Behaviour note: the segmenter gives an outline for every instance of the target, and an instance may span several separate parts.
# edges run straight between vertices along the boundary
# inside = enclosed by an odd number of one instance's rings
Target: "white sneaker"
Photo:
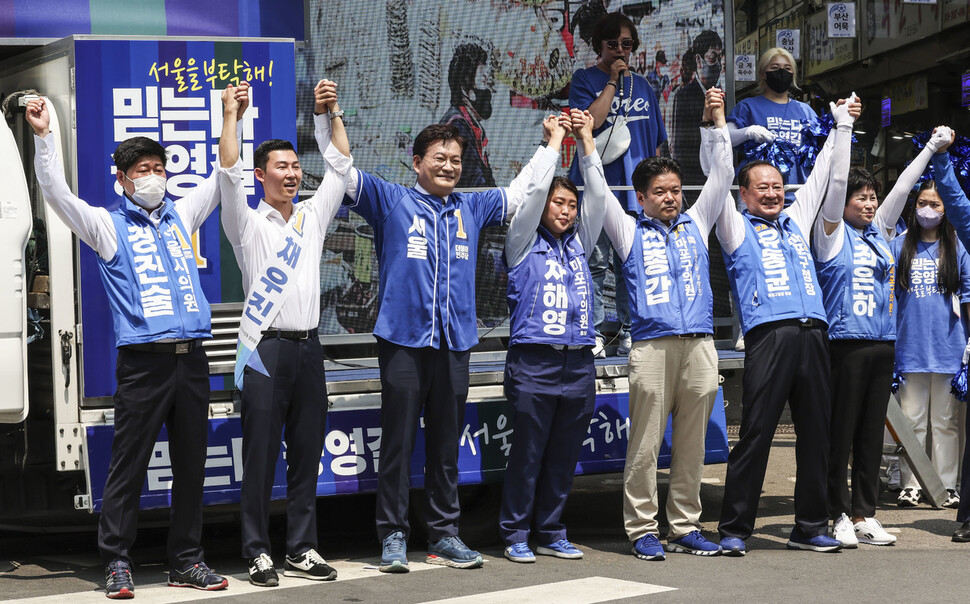
[[[632,336],[628,333],[624,333],[621,339],[617,349],[617,356],[628,356],[632,348]]]
[[[830,529],[830,534],[833,538],[842,542],[843,548],[857,548],[859,541],[856,536],[856,532],[853,528],[851,521],[844,512],[838,519],[834,521],[833,525]]]
[[[946,508],[956,509],[960,507],[960,498],[959,494],[956,490],[952,489],[947,489],[948,496],[947,497],[942,504],[941,507]]]
[[[595,340],[595,345],[592,350],[593,358],[606,358],[605,343],[604,338],[598,335]]]
[[[894,544],[897,538],[885,531],[879,521],[874,518],[866,518],[862,522],[854,523],[854,529],[858,542],[868,544],[881,546]]]

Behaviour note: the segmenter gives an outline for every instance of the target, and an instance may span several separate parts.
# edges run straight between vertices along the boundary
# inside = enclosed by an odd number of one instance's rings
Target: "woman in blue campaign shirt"
[[[553,178],[554,167],[535,173],[529,194],[510,223],[504,253],[509,278],[508,297],[512,329],[505,373],[505,393],[514,411],[514,434],[505,477],[499,527],[506,546],[504,556],[514,562],[534,562],[535,556],[529,546],[530,531],[537,544],[536,553],[568,559],[583,558],[583,553],[566,539],[566,528],[560,521],[595,402],[595,368],[591,349],[594,342],[591,279],[584,250],[592,248],[603,226],[606,185],[592,135],[593,119],[589,112],[572,111],[572,115],[548,116],[543,125],[550,150],[558,152],[564,135],[571,129],[577,132],[587,186],[580,210],[576,186],[566,178]]]
[[[902,174],[881,205],[877,197],[878,183],[873,174],[858,168],[849,169],[850,140],[843,141],[832,160],[833,168],[826,200],[815,223],[813,243],[817,271],[828,318],[832,377],[832,409],[828,482],[828,510],[833,521],[832,536],[842,542],[844,547],[856,547],[858,543],[887,546],[897,541],[875,518],[886,411],[892,383],[897,310],[894,295],[896,263],[887,241],[896,238],[895,224],[913,187],[933,156],[950,138],[942,133],[935,135]],[[848,467],[851,456],[851,496],[848,484]]]
[[[949,493],[943,507],[959,507],[960,498],[956,491],[959,446],[958,403],[950,392],[950,380],[959,369],[967,338],[964,304],[970,302],[970,258],[947,219],[943,204],[932,181],[925,181],[918,192],[915,212],[909,221],[907,233],[893,241],[892,250],[898,261],[896,296],[899,304],[897,325],[896,366],[904,379],[899,389],[900,404],[921,443],[926,441],[927,423],[932,433],[931,462]],[[917,505],[922,497],[919,485],[905,461],[900,459],[902,491],[897,504],[907,508]]]
[[[629,69],[629,56],[639,48],[640,41],[635,25],[623,14],[615,12],[604,16],[597,22],[593,32],[592,44],[597,54],[597,63],[586,69],[577,70],[572,77],[569,94],[569,104],[572,109],[588,110],[594,118],[594,135],[604,142],[598,148],[604,158],[604,172],[607,184],[612,187],[629,185],[634,171],[641,160],[656,155],[659,147],[668,139],[654,89],[645,78]],[[612,255],[614,276],[617,284],[622,282],[622,263],[611,250],[609,239],[603,234],[593,250],[589,250],[589,264],[595,286],[594,321],[597,331],[597,344],[594,352],[599,357],[605,356],[600,329],[605,319],[602,297],[604,280]],[[617,355],[627,355],[631,347],[629,305],[625,288],[616,287],[616,312],[621,325]],[[615,193],[625,210],[635,217],[641,209],[633,190]],[[571,165],[569,177],[576,185],[583,185],[583,175],[577,158]],[[629,134],[629,146],[624,152],[621,132],[625,128]],[[626,125],[607,132],[622,121]],[[616,159],[608,161],[616,152],[622,152]]]
[[[790,142],[796,149],[802,144],[802,133],[805,128],[816,123],[819,118],[810,106],[789,96],[789,92],[797,77],[797,66],[791,54],[783,48],[774,47],[763,52],[758,64],[760,96],[744,99],[736,105],[727,119],[733,146],[743,151],[750,147],[776,139]],[[793,162],[787,171],[779,165],[786,184],[804,184],[812,167],[802,162]],[[793,193],[789,191],[786,196],[788,204],[794,200]],[[738,170],[749,162],[743,158],[738,164]]]

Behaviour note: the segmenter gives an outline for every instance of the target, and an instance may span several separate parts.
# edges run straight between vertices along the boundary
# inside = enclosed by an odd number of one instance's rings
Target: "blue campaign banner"
[[[379,408],[358,410],[330,410],[317,484],[317,496],[375,492],[380,459],[381,430]],[[512,441],[512,408],[504,401],[468,404],[459,446],[459,483],[476,484],[502,481]],[[627,394],[600,394],[585,440],[575,474],[623,472],[629,431]],[[242,438],[239,416],[209,419],[204,491],[204,505],[239,503],[242,476]],[[163,427],[151,456],[140,503],[141,509],[164,508],[170,506],[172,477],[167,433]],[[92,503],[95,511],[101,511],[104,486],[110,459],[113,425],[87,426],[86,434]],[[707,432],[705,464],[727,462],[728,448],[723,400],[720,389]],[[424,431],[422,417],[410,466],[412,488],[424,486]],[[284,500],[286,493],[286,444],[283,440],[271,493],[272,500]],[[671,426],[669,420],[657,465],[662,468],[669,467]]]
[[[251,105],[243,119],[243,146],[244,182],[252,207],[262,194],[253,174],[252,156],[256,143],[273,137],[296,141],[295,57],[293,43],[250,40],[221,41],[149,40],[94,40],[74,40],[76,94],[78,195],[90,204],[113,210],[120,205],[122,191],[116,180],[112,154],[120,142],[137,135],[157,139],[168,151],[167,197],[177,200],[210,175],[217,160],[218,140],[222,124],[221,90],[244,80],[251,82]],[[114,332],[95,253],[83,243],[80,247],[81,312],[84,329],[83,397],[101,397],[113,395],[116,354]],[[218,209],[192,238],[203,291],[210,304],[228,301],[223,292],[238,291],[240,278],[235,258],[220,229]]]

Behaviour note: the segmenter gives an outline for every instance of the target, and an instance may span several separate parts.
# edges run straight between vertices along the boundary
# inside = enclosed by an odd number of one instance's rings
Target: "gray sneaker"
[[[409,572],[404,533],[401,531],[396,531],[386,536],[382,543],[382,555],[379,569],[381,572],[394,573],[405,573]]]
[[[483,559],[481,553],[469,549],[458,536],[449,536],[429,544],[426,562],[430,564],[442,565],[457,568],[477,568],[483,566]]]

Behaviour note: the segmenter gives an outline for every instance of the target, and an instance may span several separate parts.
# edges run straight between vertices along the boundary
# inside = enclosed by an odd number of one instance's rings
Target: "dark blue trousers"
[[[245,559],[258,557],[262,553],[271,553],[268,530],[270,498],[281,444],[281,430],[285,441],[287,521],[286,555],[295,556],[317,547],[316,512],[316,484],[324,441],[328,404],[322,348],[314,329],[310,338],[302,340],[265,336],[257,346],[257,352],[270,376],[245,367],[241,412],[243,439],[243,476],[241,494],[241,520],[242,554]]]
[[[382,430],[377,492],[376,519],[378,536],[381,541],[392,532],[401,531],[409,535],[408,511],[410,483],[410,456],[413,451],[418,423],[423,408],[425,433],[425,476],[427,532],[431,542],[450,536],[457,536],[460,511],[457,492],[459,439],[464,421],[464,414],[469,382],[468,368],[470,353],[428,347],[414,348],[402,346],[377,338],[382,390],[381,423]]]
[[[748,539],[753,531],[773,437],[786,402],[789,406],[796,433],[796,480],[794,494],[794,511],[795,525],[803,536],[810,537],[826,533],[828,522],[826,489],[828,464],[831,405],[829,344],[826,330],[822,327],[805,328],[786,322],[771,322],[752,328],[745,336],[745,370],[743,378],[742,411],[739,439],[729,454],[719,527],[719,535]]]
[[[566,538],[566,528],[560,521],[572,484],[584,437],[588,429],[595,402],[595,368],[591,349],[558,351],[546,345],[516,345],[508,349],[505,373],[505,394],[515,411],[513,440],[506,471],[499,525],[501,536],[507,545],[529,541],[530,528],[534,527],[536,540],[542,546]]]
[[[167,550],[170,565],[179,571],[203,560],[201,545],[204,471],[206,452],[209,397],[208,362],[204,350],[200,346],[185,354],[137,351],[122,346],[118,351],[116,376],[118,385],[114,397],[114,435],[110,465],[104,491],[98,538],[99,548],[105,563],[119,558],[131,563],[130,550],[136,537],[139,502],[150,458],[162,425],[166,425],[172,474],[171,511]]]

